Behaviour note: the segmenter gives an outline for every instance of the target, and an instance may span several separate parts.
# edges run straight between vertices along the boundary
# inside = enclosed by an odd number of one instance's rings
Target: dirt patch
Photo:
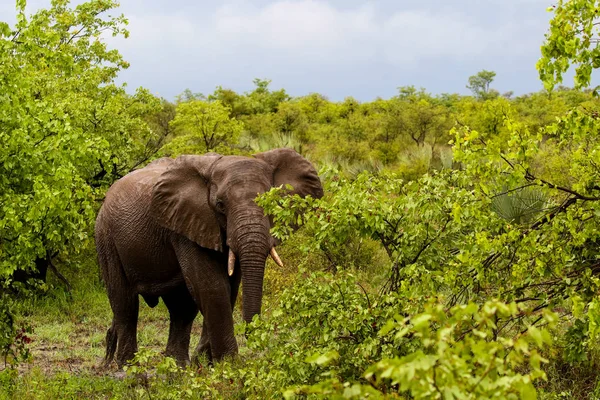
[[[45,376],[51,376],[64,372],[77,375],[90,375],[95,376],[110,375],[117,376],[119,372],[115,362],[108,368],[101,367],[105,353],[105,336],[107,327],[77,325],[64,335],[51,336],[46,330],[41,336],[35,332],[31,335],[32,341],[30,346],[31,360],[18,366],[19,372],[25,374],[35,369],[40,370]],[[164,352],[167,343],[169,320],[165,319],[152,318],[151,321],[142,321],[138,327],[138,345],[156,352]],[[197,320],[192,330],[192,337],[190,354],[199,340],[201,332],[201,325]],[[3,363],[0,367],[0,371],[4,369]]]

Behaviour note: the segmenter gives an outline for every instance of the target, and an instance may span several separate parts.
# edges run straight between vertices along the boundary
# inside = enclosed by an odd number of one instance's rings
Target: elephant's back
[[[111,247],[118,255],[128,280],[135,285],[140,285],[146,282],[173,281],[179,284],[181,279],[178,275],[177,264],[174,252],[170,247],[169,232],[158,224],[150,212],[152,189],[157,180],[170,164],[170,159],[156,161],[142,169],[133,172],[118,180],[109,190],[97,218],[96,227],[96,237],[97,247]],[[163,269],[152,268],[157,265],[162,265]],[[146,292],[138,288],[140,293]]]
[[[118,180],[109,188],[99,214],[99,218],[105,218],[109,220],[120,219],[125,219],[129,216],[135,217],[135,214],[142,213],[148,209],[150,202],[153,187],[156,182],[162,173],[166,170],[173,160],[169,158],[162,158],[153,162],[144,168],[131,172]]]

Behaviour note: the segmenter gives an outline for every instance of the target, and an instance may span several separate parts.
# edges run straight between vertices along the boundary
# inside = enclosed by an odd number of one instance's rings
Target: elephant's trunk
[[[250,322],[255,315],[259,314],[261,310],[264,272],[264,268],[266,257],[264,257],[262,262],[248,261],[244,262],[241,256],[240,261],[242,272],[243,306],[242,314],[245,321]]]
[[[257,223],[244,224],[243,228],[236,230],[232,241],[231,246],[238,259],[242,274],[243,308],[243,317],[246,322],[250,322],[255,315],[260,313],[261,309],[264,271],[265,267],[266,259],[271,249],[271,239],[268,222],[263,216]]]

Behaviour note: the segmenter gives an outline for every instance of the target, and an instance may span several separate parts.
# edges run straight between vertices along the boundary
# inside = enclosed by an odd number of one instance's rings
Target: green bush
[[[304,383],[316,383],[325,378],[347,379],[360,381],[362,372],[373,362],[382,358],[403,354],[403,347],[387,336],[381,336],[377,333],[395,313],[410,308],[401,297],[393,294],[381,295],[370,293],[360,285],[355,276],[347,272],[339,271],[335,276],[331,274],[301,271],[302,277],[296,285],[286,290],[268,318],[256,320],[246,327],[247,345],[244,356],[247,357],[243,375],[246,395],[257,398],[270,397],[289,386]]]
[[[426,307],[423,313],[404,318],[398,316],[388,322],[379,334],[383,337],[393,332],[395,340],[408,339],[418,343],[418,348],[405,356],[383,359],[370,367],[364,374],[370,385],[359,385],[350,380],[343,383],[336,376],[313,386],[304,385],[285,391],[285,398],[291,398],[301,394],[315,394],[332,398],[382,398],[397,395],[405,395],[415,399],[536,399],[537,395],[533,382],[547,377],[541,366],[547,362],[539,352],[552,343],[549,331],[530,326],[527,330],[506,335],[498,335],[498,320],[517,317],[522,311],[516,303],[507,304],[491,300],[480,307],[472,303],[447,309],[436,301],[432,301]],[[544,313],[544,322],[554,325],[558,317],[551,313]],[[317,362],[333,358],[328,353],[319,358],[315,357],[309,361]]]

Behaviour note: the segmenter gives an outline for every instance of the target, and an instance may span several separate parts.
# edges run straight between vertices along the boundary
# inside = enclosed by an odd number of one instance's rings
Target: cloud
[[[482,29],[473,21],[458,13],[443,13],[420,10],[397,12],[381,22],[382,27],[375,43],[382,43],[385,47],[384,52],[385,56],[392,64],[401,65],[409,60],[413,65],[423,58],[455,59],[482,53],[495,36],[495,32]]]
[[[336,47],[361,31],[369,31],[372,17],[372,7],[366,6],[347,11],[339,10],[324,2],[318,2],[313,0],[291,1],[276,1],[260,9],[242,8],[226,5],[219,8],[215,14],[215,27],[217,32],[229,40],[235,42],[242,41],[256,43],[265,48],[280,49],[295,49],[309,47],[328,49]]]
[[[218,3],[187,3],[183,0],[172,0],[177,3],[165,11],[150,7],[123,9],[130,22],[131,39],[112,42],[133,65],[126,78],[144,85],[151,81],[162,80],[162,87],[175,86],[174,90],[190,87],[207,91],[219,84],[240,89],[240,81],[250,84],[254,77],[268,77],[288,88],[299,90],[325,90],[329,86],[350,95],[353,86],[367,92],[369,85],[367,74],[383,76],[379,84],[391,79],[395,82],[427,73],[424,78],[449,74],[455,69],[459,79],[463,88],[467,75],[483,68],[499,71],[519,64],[525,55],[530,58],[539,47],[546,22],[542,5],[541,14],[532,11],[541,7],[533,4],[526,8],[525,3],[542,3],[548,0],[507,0],[503,4],[495,0],[490,0],[494,5],[483,5],[472,0],[458,0],[452,4],[431,0],[389,1],[385,0],[366,2],[350,0],[284,0],[266,1],[228,0]],[[416,84],[429,86],[426,82]]]
[[[377,13],[372,5],[364,5],[349,9],[338,9],[327,3],[312,0],[286,1],[273,2],[262,8],[235,7],[231,5],[221,6],[214,15],[214,31],[218,41],[238,51],[243,51],[250,48],[262,52],[272,50],[286,53],[288,57],[295,58],[313,55],[320,58],[305,61],[333,64],[372,59],[377,56],[383,61],[399,66],[411,66],[424,57],[459,57],[480,52],[485,48],[487,37],[492,36],[459,13],[435,13],[428,10],[415,10],[397,11],[388,15]]]
[[[326,2],[311,0],[281,0],[259,7],[242,2],[224,4],[203,18],[180,14],[137,17],[133,14],[129,17],[134,46],[146,48],[160,44],[170,47],[172,51],[206,53],[223,57],[230,60],[250,57],[259,60],[277,62],[282,59],[308,65],[319,63],[326,65],[337,65],[353,62],[366,62],[376,57],[382,62],[401,67],[414,67],[421,59],[458,59],[484,53],[489,46],[497,46],[510,40],[513,35],[501,26],[494,29],[483,26],[463,13],[445,10],[417,9],[399,10],[389,14],[377,13],[373,5],[361,5],[353,8],[339,9]]]
[[[316,90],[339,99],[349,94],[367,98],[394,93],[395,86],[413,84],[437,92],[463,91],[467,77],[484,68],[497,71],[499,84],[507,77],[504,90],[535,91],[539,85],[534,65],[551,13],[544,12],[551,0],[455,0],[451,2],[435,0],[222,0],[218,2],[207,0],[125,0],[114,14],[124,13],[129,20],[130,39],[105,37],[111,48],[118,48],[132,67],[120,76],[133,87],[145,86],[166,96],[172,96],[187,87],[197,91],[210,92],[219,84],[240,91],[252,89],[252,79],[257,77],[273,79],[274,87],[284,87],[297,96]],[[0,20],[7,18],[10,23],[14,22],[14,5],[0,1]],[[27,7],[30,12],[50,5],[50,0],[28,0]],[[85,0],[72,0],[72,6]]]

